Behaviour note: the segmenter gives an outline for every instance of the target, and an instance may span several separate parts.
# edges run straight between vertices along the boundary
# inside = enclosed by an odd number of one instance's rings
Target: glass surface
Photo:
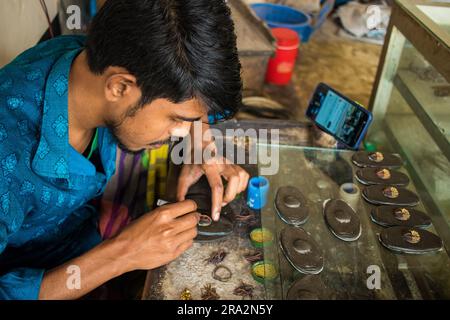
[[[401,57],[396,79],[396,84],[400,83],[405,89],[402,93],[406,99],[416,101],[417,107],[422,109],[431,120],[439,129],[450,143],[450,85],[442,75],[430,64],[425,59],[407,39]],[[393,112],[399,111],[396,106],[391,105]]]
[[[261,212],[261,221],[263,226],[271,230],[279,237],[279,233],[286,225],[279,217],[274,205],[275,196],[279,187],[291,185],[297,187],[307,199],[310,210],[310,217],[302,227],[310,233],[323,251],[325,264],[322,272],[318,275],[326,287],[327,299],[427,299],[450,298],[450,260],[445,250],[433,254],[419,255],[409,255],[393,253],[379,244],[378,235],[382,228],[371,221],[370,212],[373,207],[360,198],[356,211],[361,220],[362,234],[358,241],[345,242],[334,237],[325,223],[322,210],[324,200],[339,197],[339,188],[343,183],[352,182],[363,188],[354,178],[357,168],[350,162],[353,152],[329,149],[318,149],[299,147],[279,146],[280,166],[278,173],[266,176],[270,183],[270,189],[268,202]],[[283,299],[294,280],[305,276],[294,269],[287,260],[280,248],[279,243],[275,243],[264,248],[265,259],[274,261],[279,271],[279,278],[265,283],[267,299]],[[369,289],[367,285],[370,268],[374,267],[380,270],[381,289]],[[430,214],[434,221],[435,213],[431,214],[421,201],[417,209]],[[412,182],[407,189],[418,192]],[[437,233],[433,226],[428,231]],[[400,170],[409,175],[406,168]]]

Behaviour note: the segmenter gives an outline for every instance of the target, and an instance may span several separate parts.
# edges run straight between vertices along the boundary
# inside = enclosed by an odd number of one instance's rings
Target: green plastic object
[[[366,141],[365,143],[364,141],[364,146],[365,150],[369,152],[373,152],[377,151],[377,147],[376,143],[374,143],[370,141]]]
[[[147,170],[148,170],[149,166],[149,152],[151,151],[144,151],[146,152],[142,152],[141,157],[141,161],[142,167]]]
[[[278,277],[278,273],[277,269],[273,263],[269,261],[266,261],[262,260],[264,261],[259,261],[254,263],[251,268],[251,271],[253,279],[259,283],[263,284],[267,281],[272,281]],[[269,266],[274,269],[272,270],[275,272],[271,275],[266,275],[262,277],[255,272],[256,268],[261,265],[265,265],[264,270],[266,270],[267,266]]]
[[[256,248],[261,248],[266,247],[272,245],[274,240],[274,236],[272,231],[266,228],[256,228],[251,231],[250,236],[250,240],[252,245]],[[268,235],[268,239],[265,241],[257,241],[255,235],[258,233],[262,233]]]

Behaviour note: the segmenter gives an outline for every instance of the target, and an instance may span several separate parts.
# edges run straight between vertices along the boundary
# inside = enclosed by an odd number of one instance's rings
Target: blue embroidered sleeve
[[[84,48],[85,37],[75,36],[62,36],[39,44],[18,56],[14,61],[0,69],[0,299],[37,299],[44,271],[52,269],[89,250],[101,241],[97,223],[98,214],[87,207],[88,202],[101,194],[115,170],[116,150],[116,141],[107,128],[99,128],[98,143],[103,172],[98,172],[93,164],[70,145],[68,125],[68,93],[70,72],[73,61]]]
[[[11,270],[7,273],[0,276],[0,300],[13,299],[37,299],[39,295],[40,286],[45,270],[39,269],[21,268]],[[13,191],[9,190],[5,182],[0,179],[0,254],[4,251],[8,243],[8,236],[18,230],[22,224],[24,217],[24,213],[17,200]]]
[[[41,284],[45,270],[41,269],[21,268],[17,268],[1,276],[0,277],[0,300],[34,300],[38,299]]]
[[[0,255],[4,250],[8,243],[8,237],[19,230],[23,222],[24,218],[24,213],[16,196],[14,191],[9,188],[7,180],[0,179]]]

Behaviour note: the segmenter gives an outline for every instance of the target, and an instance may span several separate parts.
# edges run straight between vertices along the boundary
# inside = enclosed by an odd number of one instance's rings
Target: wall
[[[45,32],[48,27],[47,21],[44,13],[41,7],[39,0],[0,0],[0,68],[8,63],[23,51],[35,45]],[[52,20],[56,16],[58,0],[45,0]]]

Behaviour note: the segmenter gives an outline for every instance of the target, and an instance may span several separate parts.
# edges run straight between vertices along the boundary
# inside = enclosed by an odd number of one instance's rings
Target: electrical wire
[[[45,0],[39,0],[43,11],[46,17],[48,25],[49,31],[51,38],[54,38],[54,34],[51,21],[48,10]]]

